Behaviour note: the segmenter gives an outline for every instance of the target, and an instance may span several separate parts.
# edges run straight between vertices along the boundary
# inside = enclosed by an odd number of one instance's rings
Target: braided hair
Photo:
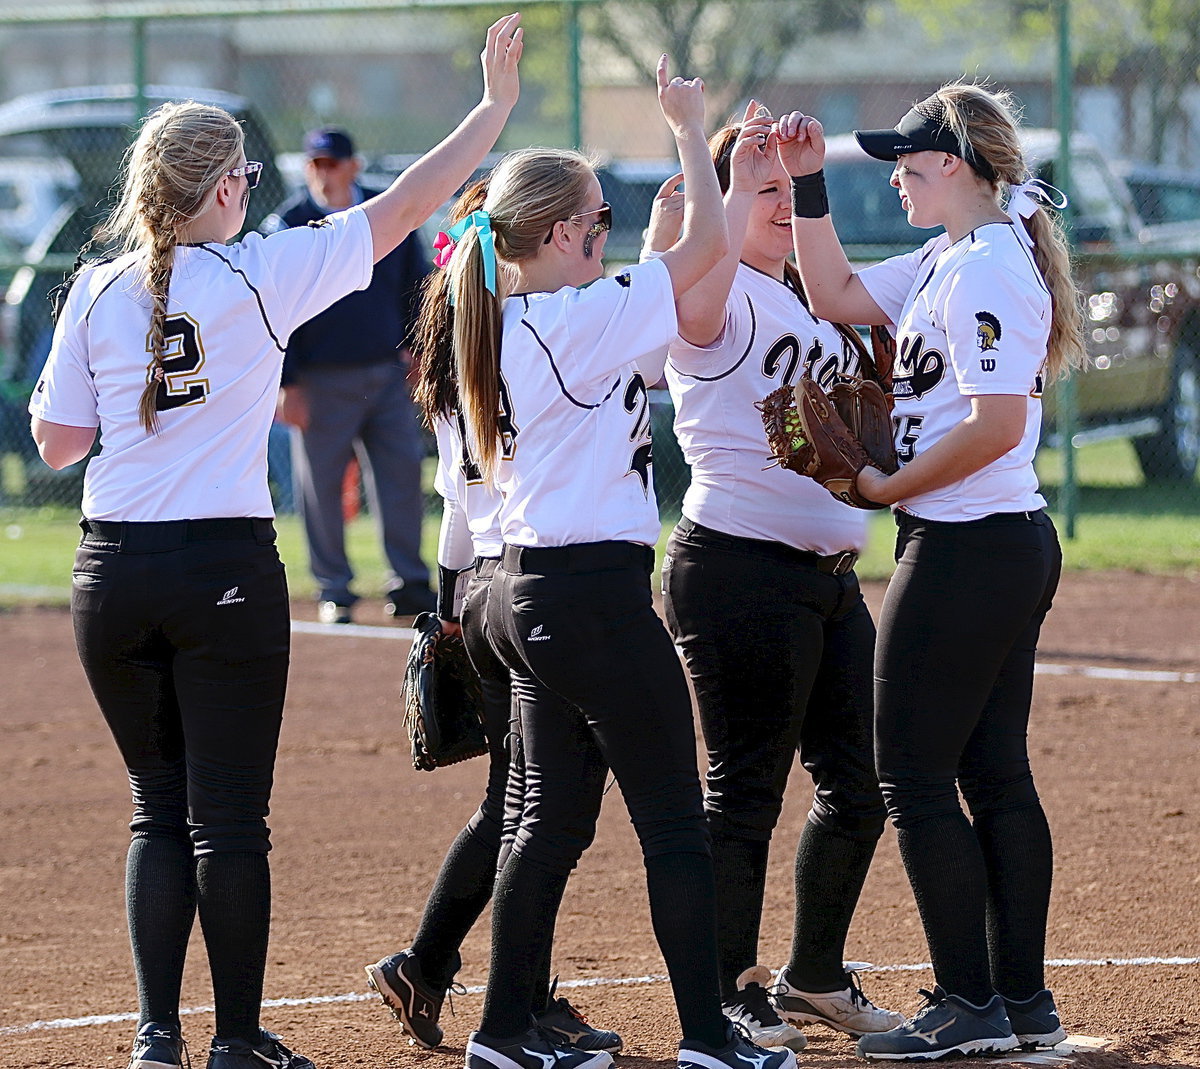
[[[141,279],[151,304],[147,348],[152,358],[147,367],[147,383],[139,402],[139,419],[148,433],[158,432],[156,399],[163,376],[166,313],[175,249],[188,225],[214,202],[216,186],[225,173],[239,164],[244,148],[243,129],[227,111],[215,106],[186,101],[165,103],[147,116],[123,160],[121,197],[97,235],[97,240],[117,244],[126,252],[143,251]]]

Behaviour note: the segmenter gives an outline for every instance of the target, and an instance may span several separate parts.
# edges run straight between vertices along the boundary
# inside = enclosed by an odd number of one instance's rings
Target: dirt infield
[[[1088,1069],[1200,1066],[1200,806],[1197,771],[1200,748],[1200,582],[1122,574],[1069,574],[1043,636],[1041,661],[1063,674],[1039,674],[1030,749],[1056,841],[1056,881],[1050,921],[1049,979],[1069,1031],[1111,1040],[1108,1051],[1079,1057]],[[382,1006],[367,998],[363,964],[408,945],[442,853],[479,800],[484,768],[478,760],[432,774],[413,772],[401,735],[395,696],[406,643],[374,637],[302,633],[295,635],[291,683],[272,814],[275,915],[265,997],[297,1001],[264,1010],[264,1022],[325,1069],[349,1066],[442,1069],[461,1065],[466,1036],[479,1017],[480,995],[457,998],[444,1050],[428,1054],[407,1046]],[[95,708],[74,652],[69,617],[62,611],[19,610],[0,615],[0,739],[0,1069],[52,1067],[124,1068],[135,1023],[95,1019],[137,1009],[121,900],[129,799],[116,750]],[[676,1035],[668,986],[660,980],[615,985],[614,980],[660,976],[665,969],[652,939],[638,849],[618,792],[607,796],[599,836],[570,883],[558,926],[556,968],[564,982],[595,981],[566,993],[598,1024],[624,1033],[629,1069],[672,1067]],[[867,992],[878,1002],[911,1012],[933,979],[927,968],[900,969],[928,961],[914,905],[889,830],[880,849],[851,933],[849,955],[886,967],[865,977]],[[780,965],[790,945],[791,854],[810,799],[802,774],[793,781],[772,858],[761,954],[764,964]],[[857,1064],[848,1038],[815,1027],[799,1064],[828,1069]],[[185,1007],[211,1006],[203,949],[196,932],[184,985]],[[487,919],[468,937],[460,981],[474,987],[486,978]],[[207,1010],[183,1019],[197,1069],[201,1069],[213,1021]],[[297,616],[313,619],[311,605],[297,605]]]

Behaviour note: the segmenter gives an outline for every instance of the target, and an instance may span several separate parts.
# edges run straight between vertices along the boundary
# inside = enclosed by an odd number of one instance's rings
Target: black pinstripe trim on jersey
[[[922,259],[921,266],[932,256],[933,258],[933,264],[928,274],[917,289],[911,296],[914,297],[921,293],[936,271],[936,266],[938,257],[933,255],[933,252],[931,248]],[[947,249],[951,246],[947,245]]]
[[[273,330],[266,314],[261,295],[242,270],[234,266],[231,261],[208,245],[194,246],[213,255],[225,264],[235,275],[240,276],[250,290],[255,296],[264,325],[274,344],[281,353],[285,353],[285,346],[281,343]]]
[[[84,317],[84,321],[90,323],[90,316],[96,304],[100,298],[106,291],[128,271],[135,265],[131,263],[124,268],[117,272],[109,282],[105,284],[89,305]]]
[[[549,347],[542,340],[533,326],[527,320],[522,319],[522,323],[531,333],[538,344],[546,354],[559,386],[561,392],[565,398],[578,407],[589,410],[597,409],[611,397],[621,382],[621,378],[619,374],[612,386],[600,402],[593,404],[584,403],[574,398],[566,388]]]
[[[1043,289],[1047,296],[1053,297],[1042,273],[1042,271],[1033,255],[1032,251],[1020,238],[1016,233],[1015,228],[1015,224],[1010,223],[1013,236],[1021,250],[1029,261],[1034,273],[1035,278]]]
[[[756,318],[754,306],[750,295],[746,292],[745,297],[750,317],[751,329],[749,339],[745,349],[734,365],[719,374],[712,376],[703,376],[684,372],[671,362],[672,368],[683,377],[702,382],[711,382],[718,381],[734,373],[746,360],[754,343],[756,335]]]

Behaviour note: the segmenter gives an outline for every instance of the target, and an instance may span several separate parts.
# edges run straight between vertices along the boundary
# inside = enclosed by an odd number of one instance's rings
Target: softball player
[[[679,299],[679,337],[671,344],[666,373],[675,407],[675,428],[692,473],[680,521],[668,545],[663,580],[667,621],[688,662],[708,751],[705,805],[714,848],[721,992],[724,1011],[762,1046],[805,1047],[805,1037],[793,1024],[822,1023],[854,1035],[891,1029],[905,1019],[871,1004],[843,960],[845,939],[885,818],[873,757],[871,670],[875,631],[853,568],[866,539],[865,513],[839,502],[814,482],[771,465],[756,401],[807,373],[828,388],[839,374],[858,373],[861,344],[852,330],[817,319],[809,312],[791,256],[790,189],[769,116],[756,119],[757,102],[751,101],[742,124],[724,127],[709,142],[726,202],[731,250],[719,266]],[[789,962],[776,975],[755,964],[770,842],[797,749],[815,784],[814,802],[796,851],[793,944]],[[763,135],[760,149],[730,158],[742,129]]]
[[[465,449],[459,422],[450,312],[444,293],[446,276],[440,271],[428,277],[414,344],[417,402],[438,443],[438,464],[434,485],[445,500],[439,545],[439,614],[444,632],[460,630],[473,664],[480,674],[489,754],[489,774],[483,803],[449,849],[428,900],[413,946],[367,967],[369,982],[417,1045],[433,1049],[444,1036],[438,1022],[445,996],[461,963],[460,944],[491,898],[505,828],[514,833],[524,791],[518,725],[511,724],[513,709],[509,674],[488,643],[483,628],[491,583],[502,549],[498,491],[483,479]],[[554,997],[550,982],[550,938],[530,1003],[540,1028],[583,1050],[619,1052],[623,1041],[617,1032],[593,1028],[565,997]],[[488,185],[485,177],[466,189],[448,216],[453,224],[483,207]]]
[[[781,156],[793,178],[793,226],[802,275],[817,313],[867,323],[897,324],[895,439],[903,466],[893,477],[866,468],[857,485],[867,498],[896,506],[897,569],[884,601],[875,666],[877,769],[930,947],[937,985],[911,1025],[859,1039],[859,1053],[869,1058],[918,1059],[1056,1043],[1065,1037],[1042,973],[1052,862],[1050,832],[1031,777],[1026,744],[1036,641],[1059,579],[1062,555],[1033,471],[1044,376],[1056,377],[1082,358],[1079,309],[1064,242],[1039,202],[1047,194],[1028,177],[1008,96],[956,82],[917,104],[893,130],[858,133],[860,143],[872,156],[897,160],[891,181],[912,225],[946,229],[915,252],[853,274],[828,219],[822,178],[823,134],[817,120],[795,113],[780,120]],[[970,807],[970,822],[958,806],[958,788]]]
[[[569,873],[593,836],[608,767],[615,773],[642,844],[654,930],[670,974],[682,1028],[679,1061],[714,1069],[752,1062],[764,1069],[791,1069],[795,1056],[750,1046],[722,1017],[717,993],[712,866],[698,779],[688,690],[668,635],[652,609],[648,582],[659,525],[653,494],[647,384],[660,377],[665,345],[676,332],[675,299],[710,269],[725,251],[725,227],[715,175],[704,151],[702,85],[677,78],[667,83],[665,55],[658,68],[659,97],[688,175],[684,236],[663,258],[603,280],[601,260],[612,215],[589,162],[575,153],[540,150],[511,154],[494,171],[484,211],[474,215],[450,262],[459,389],[471,454],[502,493],[501,522],[504,545],[488,605],[487,630],[511,673],[523,739],[527,793],[514,844],[497,881],[493,907],[492,959],[481,1027],[467,1043],[469,1069],[543,1069],[553,1057],[563,1069],[603,1067],[608,1055],[550,1048],[527,1024],[530,993],[545,946],[545,924],[558,907]]]
[[[125,243],[125,255],[81,274],[66,300],[47,363],[30,402],[33,435],[46,462],[57,469],[85,457],[100,428],[103,448],[87,467],[83,499],[83,537],[74,566],[72,612],[81,662],[127,767],[135,807],[126,881],[128,917],[141,1009],[130,1069],[174,1069],[183,1057],[178,1000],[189,932],[199,911],[213,981],[217,1025],[207,1069],[313,1069],[259,1024],[270,912],[267,812],[289,659],[289,608],[283,567],[277,554],[266,475],[266,447],[286,340],[297,325],[370,279],[373,265],[436,208],[492,147],[517,97],[522,34],[513,15],[491,27],[483,56],[485,98],[452,135],[378,198],[312,227],[225,245],[240,229],[261,164],[245,160],[242,129],[224,110],[191,102],[165,105],[148,118],[127,157],[124,193],[107,226],[107,237]]]

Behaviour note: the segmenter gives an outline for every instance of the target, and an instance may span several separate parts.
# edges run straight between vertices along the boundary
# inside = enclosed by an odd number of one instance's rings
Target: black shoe
[[[557,986],[556,976],[550,988],[548,1002],[546,1008],[535,1015],[537,1026],[550,1034],[553,1040],[582,1051],[592,1052],[601,1051],[611,1054],[618,1054],[623,1048],[623,1038],[615,1031],[598,1029],[588,1023],[587,1019],[564,997],[555,998]]]
[[[369,984],[379,995],[412,1042],[426,1049],[433,1049],[441,1043],[444,1031],[437,1024],[447,990],[433,987],[424,978],[419,960],[410,949],[382,959],[377,963],[365,967]]]
[[[606,1069],[613,1064],[611,1055],[602,1051],[586,1051],[554,1042],[552,1035],[537,1028],[531,1028],[525,1032],[509,1039],[498,1039],[477,1031],[471,1033],[466,1049],[465,1069]]]
[[[278,1035],[261,1029],[261,1042],[256,1046],[239,1039],[224,1040],[213,1037],[206,1069],[316,1069],[314,1063],[307,1058],[294,1053],[284,1046]]]
[[[325,600],[318,603],[318,620],[324,624],[351,624],[351,607],[331,600]]]
[[[726,1031],[727,1043],[718,1049],[694,1040],[682,1040],[679,1046],[677,1069],[748,1069],[796,1069],[796,1055],[788,1047],[768,1048],[761,1047],[750,1041],[738,1026],[728,1021]]]
[[[1025,1048],[1051,1047],[1067,1038],[1067,1034],[1061,1024],[1052,994],[1044,989],[1022,1003],[1005,999],[1005,1007],[1013,1030],[1019,1043]]]
[[[186,1046],[183,1042],[179,1025],[148,1022],[139,1028],[133,1047],[128,1069],[180,1069],[186,1054]]]
[[[386,615],[393,618],[397,617],[414,616],[422,612],[436,612],[436,597],[426,583],[408,583],[402,587],[394,589],[388,593],[384,609]]]
[[[937,1059],[951,1054],[974,1055],[1008,1051],[1018,1046],[1001,997],[995,994],[985,1005],[977,1006],[956,995],[947,994],[942,988],[936,986],[932,992],[921,990],[927,1004],[909,1023],[885,1032],[864,1034],[858,1041],[856,1050],[861,1058],[904,1061]]]

